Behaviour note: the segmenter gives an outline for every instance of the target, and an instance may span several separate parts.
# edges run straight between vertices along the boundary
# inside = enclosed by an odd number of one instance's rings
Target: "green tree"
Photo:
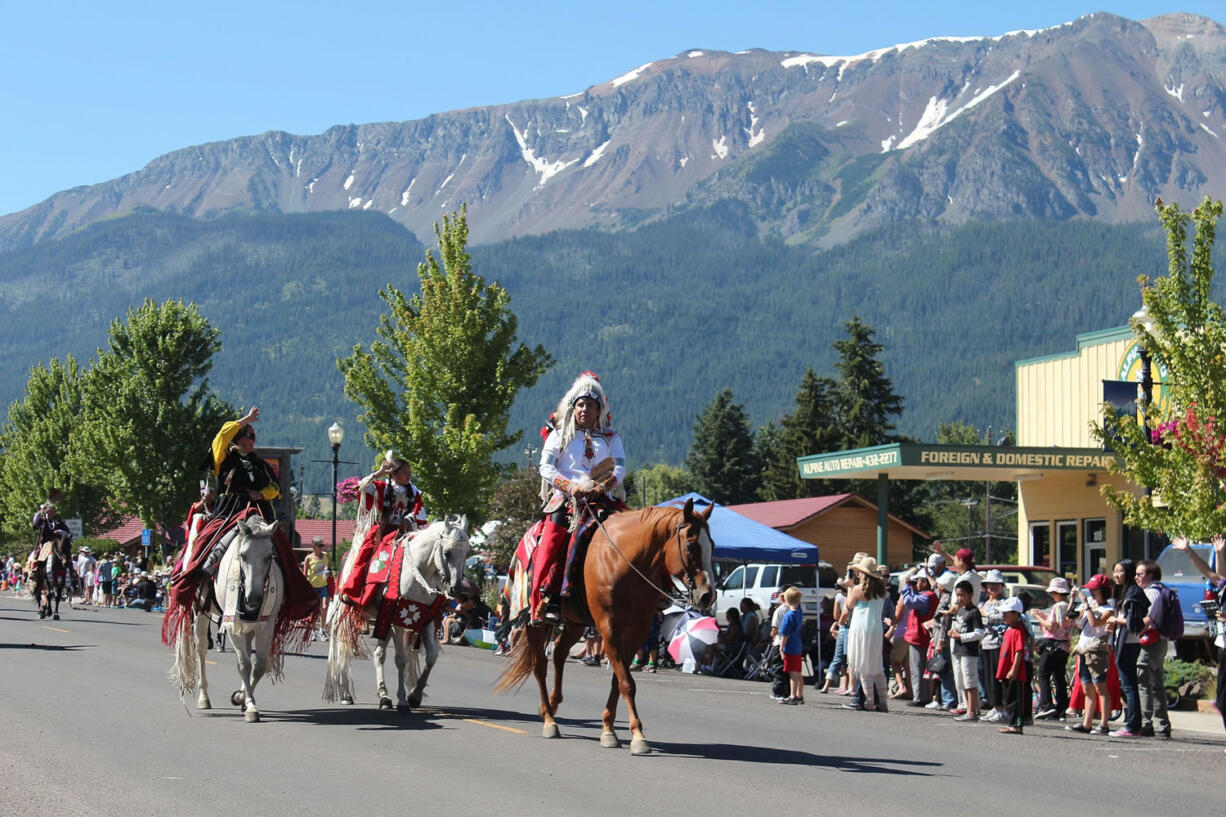
[[[712,500],[724,504],[735,504],[755,501],[761,478],[761,468],[748,418],[742,406],[733,402],[733,393],[725,387],[698,415],[693,426],[693,440],[686,461],[687,468],[694,477],[695,490]]]
[[[488,540],[486,548],[494,564],[504,570],[509,563],[519,542],[528,528],[534,523],[540,514],[541,502],[540,494],[541,480],[536,467],[525,469],[516,469],[498,483],[494,489],[489,506],[489,518],[500,522]]]
[[[435,226],[440,258],[429,252],[417,270],[421,293],[408,296],[390,284],[378,293],[390,311],[380,317],[376,339],[368,351],[357,345],[351,356],[337,361],[345,380],[345,394],[360,406],[366,444],[377,450],[394,448],[410,461],[416,483],[426,492],[432,510],[468,514],[471,519],[482,519],[490,490],[500,474],[493,455],[517,442],[522,432],[507,434],[510,408],[520,388],[531,386],[554,361],[540,345],[533,349],[516,343],[517,319],[510,309],[510,295],[498,282],[488,284],[472,271],[468,250],[466,212],[463,208]]]
[[[81,422],[84,373],[74,358],[69,355],[62,363],[54,358],[45,366],[36,366],[31,370],[22,401],[11,404],[7,420],[0,429],[0,449],[5,453],[0,465],[0,515],[5,521],[8,532],[20,538],[29,539],[31,517],[35,509],[54,490],[59,491],[58,512],[65,518],[81,517],[85,528],[92,533],[114,521],[102,490],[83,479],[80,473],[69,465],[72,431]]]
[[[220,345],[220,334],[193,304],[171,299],[160,304],[148,299],[137,309],[128,311],[126,322],[116,319],[110,325],[108,350],[99,350],[97,360],[84,378],[82,396],[83,418],[72,437],[69,465],[92,483],[105,488],[116,512],[138,516],[147,528],[166,530],[180,523],[192,501],[199,498],[197,478],[210,441],[224,421],[237,413],[210,392],[207,376]]]
[[[891,381],[885,374],[883,364],[877,359],[884,347],[873,340],[875,332],[856,315],[845,324],[848,338],[834,342],[839,358],[836,367],[839,377],[837,385],[838,425],[842,438],[842,448],[852,449],[884,444],[894,440],[895,426],[891,418],[900,416],[903,410],[903,399],[894,392]]]
[[[1205,540],[1226,528],[1226,348],[1226,314],[1210,297],[1214,274],[1212,255],[1216,224],[1222,214],[1222,203],[1205,198],[1190,216],[1175,205],[1156,204],[1159,217],[1167,233],[1168,274],[1155,280],[1139,277],[1146,319],[1132,318],[1131,325],[1145,351],[1170,374],[1165,384],[1172,411],[1167,421],[1152,410],[1141,416],[1121,415],[1105,404],[1105,425],[1091,425],[1092,434],[1117,455],[1111,471],[1148,490],[1143,494],[1104,486],[1101,490],[1108,502],[1120,510],[1127,525]],[[1194,225],[1191,255],[1187,249],[1188,225]]]
[[[798,457],[838,450],[841,443],[837,418],[837,386],[830,378],[818,377],[811,368],[804,373],[795,398],[795,410],[781,419],[777,428],[770,423],[759,432],[758,449],[764,465],[764,471],[760,493],[763,499],[778,500],[822,495],[835,490],[827,480],[805,480],[800,477],[797,462]]]
[[[648,507],[690,492],[695,484],[693,476],[683,468],[661,463],[641,467],[629,474],[626,481],[627,504],[635,508]]]

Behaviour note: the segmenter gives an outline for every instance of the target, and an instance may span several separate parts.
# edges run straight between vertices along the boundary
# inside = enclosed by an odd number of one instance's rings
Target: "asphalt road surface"
[[[611,674],[571,662],[559,721],[564,739],[542,740],[534,685],[497,697],[491,691],[503,659],[480,649],[452,647],[439,659],[423,710],[405,715],[375,710],[373,672],[365,662],[354,667],[360,702],[349,708],[320,702],[324,670],[323,644],[285,659],[285,681],[257,688],[263,723],[246,724],[227,696],[238,685],[233,653],[210,653],[211,712],[180,701],[166,678],[171,653],[159,643],[161,616],[135,610],[62,609],[62,621],[39,621],[30,601],[0,594],[0,699],[5,703],[0,750],[0,815],[53,814],[58,817],[375,814],[468,815],[808,814],[830,812],[909,815],[930,810],[980,815],[1028,815],[1064,812],[1219,814],[1225,757],[1220,736],[1177,731],[1173,741],[1090,738],[1070,734],[1054,724],[1028,728],[1024,736],[1000,735],[995,728],[903,707],[885,715],[842,710],[841,699],[808,692],[808,705],[789,708],[771,703],[767,684],[690,676],[674,671],[638,675],[640,711],[654,754],[632,758],[622,709],[620,750],[599,747],[600,714]]]

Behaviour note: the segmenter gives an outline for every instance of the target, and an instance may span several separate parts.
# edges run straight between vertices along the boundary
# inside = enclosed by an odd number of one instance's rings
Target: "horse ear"
[[[694,502],[692,497],[687,499],[683,509],[683,515],[687,520],[693,515]]]
[[[705,510],[699,513],[699,516],[705,521],[709,520],[712,514],[714,507],[714,503],[712,503],[707,506]]]
[[[243,536],[250,537],[250,529],[245,519],[240,519],[237,523],[237,527]]]
[[[468,523],[466,514],[460,514],[456,519],[456,526],[463,532],[467,533]]]

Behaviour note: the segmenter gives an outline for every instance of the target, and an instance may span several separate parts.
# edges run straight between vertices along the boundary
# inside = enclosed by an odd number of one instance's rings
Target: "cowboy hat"
[[[856,571],[876,576],[878,573],[878,566],[877,561],[874,557],[865,555],[857,561],[850,565],[850,568]]]

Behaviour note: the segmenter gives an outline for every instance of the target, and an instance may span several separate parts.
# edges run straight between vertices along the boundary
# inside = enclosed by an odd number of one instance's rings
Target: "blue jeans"
[[[958,702],[958,697],[954,678],[952,657],[948,641],[945,641],[941,653],[946,659],[945,667],[939,675],[940,686],[942,703],[948,708],[954,708]]]
[[[833,658],[831,660],[826,676],[828,681],[833,682],[838,680],[841,673],[847,669],[846,645],[847,635],[847,627],[840,627],[836,640]]]
[[[1141,712],[1137,664],[1141,649],[1141,645],[1137,643],[1125,643],[1117,654],[1116,659],[1125,706],[1124,721],[1124,727],[1133,733],[1139,733],[1141,726]]]

